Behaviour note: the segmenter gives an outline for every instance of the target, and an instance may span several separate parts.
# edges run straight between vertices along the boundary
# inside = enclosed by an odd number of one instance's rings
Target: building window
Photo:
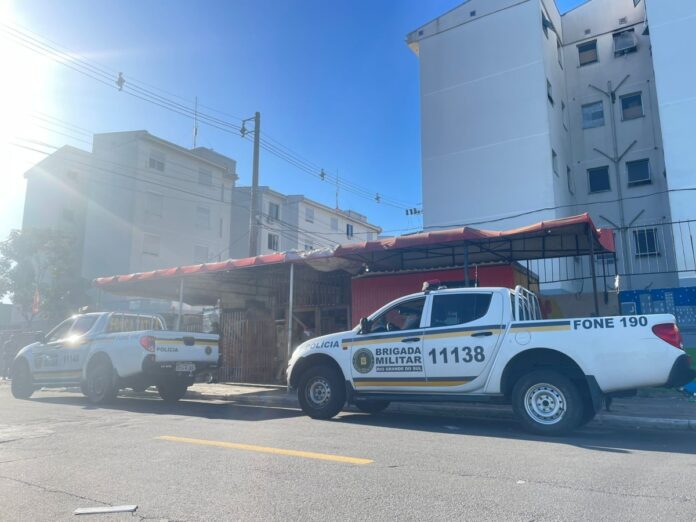
[[[162,172],[165,170],[165,156],[161,152],[155,151],[150,152],[149,160],[148,164],[149,168]]]
[[[155,256],[159,256],[160,250],[160,237],[152,234],[144,234],[143,245],[143,254]]]
[[[280,208],[279,204],[273,202],[269,202],[268,214],[267,218],[268,222],[279,221],[280,219]]]
[[[198,175],[198,183],[201,185],[212,186],[213,180],[213,175],[211,171],[200,167]]]
[[[194,263],[207,263],[209,259],[209,250],[207,246],[195,245],[194,248]]]
[[[556,40],[557,46],[557,57],[559,66],[563,69],[563,62],[562,45],[559,37],[557,36]]]
[[[304,249],[305,251],[309,251],[314,249],[314,246],[310,243],[305,243],[304,245]]]
[[[549,80],[547,78],[547,97],[550,103],[553,105],[554,103],[553,95],[552,90],[552,86]]]
[[[630,186],[634,186],[646,184],[651,184],[651,179],[650,168],[648,159],[643,159],[641,160],[626,162],[628,185]]]
[[[551,153],[552,159],[552,165],[553,171],[556,176],[558,176],[558,157],[556,152],[552,149]]]
[[[203,229],[210,229],[210,208],[202,207],[198,206],[196,212],[196,227]]]
[[[331,220],[331,230],[337,231],[339,227],[338,226],[338,218],[336,217],[332,217]]]
[[[267,241],[267,245],[268,249],[274,251],[278,251],[279,249],[279,236],[276,234],[269,233],[268,236]]]
[[[305,221],[310,223],[314,223],[314,208],[310,207],[305,207]]]
[[[582,105],[581,109],[582,111],[582,124],[584,129],[599,127],[604,125],[603,101],[599,101],[593,103]]]
[[[572,175],[572,171],[570,167],[566,166],[567,181],[568,189],[570,194],[573,195],[575,194],[575,184],[574,179]]]
[[[148,215],[161,217],[163,209],[163,196],[164,195],[152,192],[147,192],[146,197],[146,212]]]
[[[635,250],[636,256],[652,256],[659,255],[659,251],[657,239],[657,228],[646,228],[648,229],[634,230],[633,235],[635,246]]]
[[[588,175],[589,193],[594,193],[607,191],[611,190],[608,165],[603,167],[588,169]]]
[[[62,215],[63,219],[69,222],[74,222],[75,220],[74,212],[73,210],[64,208],[62,211]]]
[[[642,96],[641,92],[625,95],[620,97],[622,110],[622,120],[628,120],[638,118],[644,116],[642,104]]]
[[[634,29],[632,28],[613,34],[614,54],[616,57],[637,51],[637,42]]]
[[[597,40],[592,40],[592,41],[577,45],[579,57],[579,65],[582,66],[597,62],[598,61],[597,44]]]
[[[354,233],[353,226],[353,225],[349,223],[347,224],[346,225],[346,237],[350,239],[353,238]]]

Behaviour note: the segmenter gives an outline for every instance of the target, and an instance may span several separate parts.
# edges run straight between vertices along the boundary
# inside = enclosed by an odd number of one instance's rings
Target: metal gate
[[[275,324],[271,319],[249,317],[249,312],[236,310],[223,310],[220,317],[220,345],[222,352],[222,363],[219,373],[219,381],[271,384],[275,382],[279,363]]]

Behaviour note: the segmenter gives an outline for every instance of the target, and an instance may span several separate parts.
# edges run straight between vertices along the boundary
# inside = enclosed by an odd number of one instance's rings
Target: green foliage
[[[12,302],[20,306],[23,315],[29,326],[36,315],[51,321],[59,321],[86,304],[88,300],[86,293],[88,282],[80,277],[80,268],[81,250],[75,238],[61,231],[50,229],[28,229],[23,231],[13,230],[8,239],[0,244],[0,297],[9,296]],[[33,312],[33,304],[37,288],[40,298],[38,314]]]

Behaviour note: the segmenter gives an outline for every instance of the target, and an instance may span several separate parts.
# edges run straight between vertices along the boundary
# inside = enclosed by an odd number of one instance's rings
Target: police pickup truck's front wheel
[[[30,398],[34,391],[33,379],[27,362],[23,359],[18,359],[13,363],[11,374],[12,379],[11,384],[11,391],[13,396],[18,399],[26,399]]]
[[[584,404],[578,387],[565,375],[550,370],[537,370],[522,376],[514,386],[512,394],[512,405],[515,413],[527,431],[543,435],[562,435],[578,427],[583,418]]]
[[[345,384],[341,377],[335,369],[326,365],[318,365],[309,368],[300,378],[298,388],[298,399],[302,409],[308,416],[317,419],[328,419],[334,417],[344,407],[346,400]]]

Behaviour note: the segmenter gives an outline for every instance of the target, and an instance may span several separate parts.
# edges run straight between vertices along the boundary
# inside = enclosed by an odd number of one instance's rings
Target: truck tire
[[[86,378],[84,385],[84,392],[90,402],[97,404],[107,404],[114,401],[118,393],[118,388],[113,367],[110,361],[105,357],[99,357],[98,359],[91,361],[87,369]]]
[[[13,396],[18,399],[26,399],[30,398],[34,391],[34,386],[32,376],[27,362],[23,358],[15,361],[12,367],[11,376],[11,391]]]
[[[157,386],[158,392],[161,398],[166,402],[173,403],[178,401],[185,396],[188,386],[186,382],[175,380],[161,381]]]
[[[341,377],[335,369],[327,365],[316,365],[307,369],[300,378],[298,385],[298,399],[301,407],[305,414],[315,419],[330,419],[340,412],[346,401],[346,394],[345,385]]]
[[[562,374],[551,370],[537,370],[523,375],[514,386],[512,394],[512,405],[515,413],[526,430],[535,434],[556,436],[566,434],[579,426],[584,414],[584,405],[581,394],[577,387],[569,378]]]
[[[366,399],[364,400],[357,400],[353,403],[359,410],[365,413],[372,414],[380,413],[388,407],[391,401],[381,400],[372,400]]]

